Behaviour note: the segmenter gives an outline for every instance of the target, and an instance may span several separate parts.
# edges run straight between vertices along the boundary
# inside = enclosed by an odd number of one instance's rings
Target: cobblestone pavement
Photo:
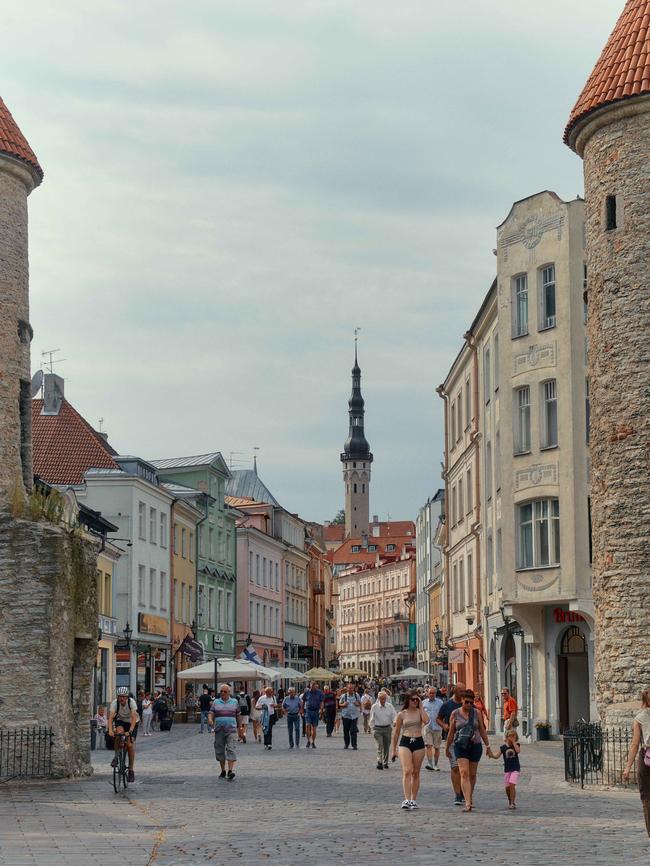
[[[172,732],[138,740],[137,781],[123,797],[112,792],[108,752],[94,752],[95,774],[90,780],[0,785],[0,866],[120,866],[183,866],[187,864],[297,866],[323,866],[340,862],[360,864],[450,864],[465,862],[529,866],[560,861],[566,866],[608,866],[623,861],[628,866],[648,866],[650,852],[637,793],[633,791],[581,791],[562,782],[562,757],[557,743],[522,747],[523,774],[519,786],[520,809],[512,813],[505,808],[500,761],[481,761],[474,812],[466,815],[453,805],[448,772],[423,772],[418,812],[402,812],[399,763],[381,772],[375,769],[373,737],[361,734],[359,751],[343,751],[342,736],[319,737],[316,750],[288,751],[285,725],[281,721],[274,731],[274,748],[270,753],[256,742],[241,746],[235,781],[218,780],[210,736],[177,724]]]

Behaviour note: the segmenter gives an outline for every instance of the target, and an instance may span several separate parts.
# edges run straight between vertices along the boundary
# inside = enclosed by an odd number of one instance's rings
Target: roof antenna
[[[253,446],[254,455],[253,456],[254,465],[253,470],[256,476],[257,476],[258,472],[257,471],[257,456],[256,452],[260,450],[260,446]]]
[[[41,362],[41,367],[49,368],[48,372],[52,375],[54,363],[55,364],[61,363],[66,360],[65,358],[61,359],[54,359],[53,357],[56,353],[61,351],[59,348],[54,350],[48,350],[41,353],[41,357],[44,358],[49,355],[48,359]]]
[[[99,430],[98,432],[102,433],[103,431],[103,424],[105,419],[103,417],[98,419],[99,426]]]

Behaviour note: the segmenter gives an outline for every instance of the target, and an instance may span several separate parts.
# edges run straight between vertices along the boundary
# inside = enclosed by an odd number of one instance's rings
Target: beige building
[[[403,547],[400,555],[387,561],[378,558],[375,565],[353,566],[340,572],[338,576],[338,609],[336,614],[338,655],[341,672],[345,675],[345,668],[362,668],[371,676],[391,676],[412,663],[415,647],[410,648],[409,629],[411,617],[415,616],[414,605],[416,586],[415,547],[411,545]]]
[[[591,595],[589,511],[587,491],[588,459],[588,395],[585,366],[584,203],[580,198],[566,203],[547,190],[516,203],[497,231],[497,292],[477,341],[480,357],[480,429],[482,473],[482,599],[488,663],[488,705],[499,717],[499,687],[508,686],[520,704],[521,733],[531,733],[535,722],[548,719],[556,732],[593,713],[593,612]]]

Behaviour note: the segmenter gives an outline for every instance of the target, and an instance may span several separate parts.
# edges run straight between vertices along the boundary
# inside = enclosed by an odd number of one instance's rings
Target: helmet
[[[128,687],[122,686],[117,689],[117,695],[120,696],[127,696],[129,695],[129,691]]]

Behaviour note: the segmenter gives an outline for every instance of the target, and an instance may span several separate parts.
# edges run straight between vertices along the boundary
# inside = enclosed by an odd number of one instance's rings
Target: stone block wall
[[[591,502],[593,545],[593,593],[596,615],[596,678],[597,700],[601,717],[606,724],[630,724],[632,709],[638,707],[639,693],[650,684],[650,417],[650,100],[642,99],[612,106],[606,114],[600,113],[583,133],[587,239],[588,317],[588,346],[591,411]],[[616,197],[616,228],[606,228],[606,197]]]
[[[54,728],[53,771],[54,776],[90,774],[90,730],[92,677],[97,649],[96,548],[77,533],[49,523],[14,519],[0,515],[0,725],[10,727],[50,725]]]

